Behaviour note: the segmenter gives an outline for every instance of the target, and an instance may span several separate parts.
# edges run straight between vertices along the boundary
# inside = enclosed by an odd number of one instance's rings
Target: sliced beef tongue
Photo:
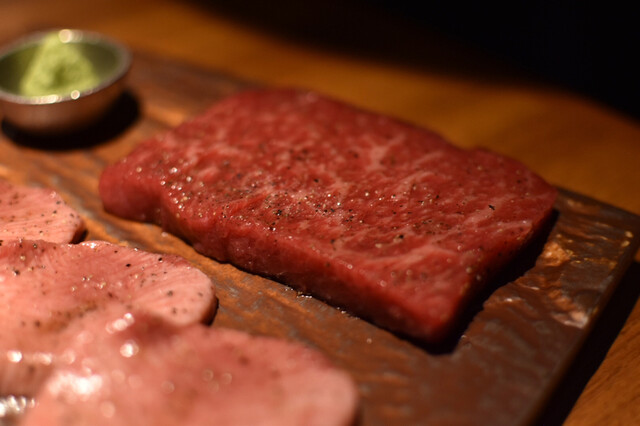
[[[296,344],[264,337],[253,337],[241,332],[195,325],[177,328],[155,318],[136,314],[116,321],[109,327],[112,333],[96,332],[86,338],[91,342],[73,348],[74,361],[54,372],[38,393],[36,407],[28,411],[21,425],[134,425],[138,426],[213,425],[333,426],[353,424],[357,405],[357,392],[353,382],[347,375],[334,367],[319,353]],[[106,327],[92,327],[92,330],[104,330]]]
[[[86,328],[81,319],[90,314],[107,318],[132,309],[156,315],[175,325],[183,325],[210,320],[216,305],[214,285],[209,277],[180,257],[146,252],[98,241],[75,244],[60,244],[41,241],[16,240],[5,242],[0,248],[0,353],[0,395],[31,395],[70,342],[78,338]]]
[[[0,178],[0,245],[9,240],[23,238],[27,239],[42,240],[61,243],[68,243],[78,241],[85,229],[85,225],[78,213],[63,201],[59,194],[50,189],[14,185]]]
[[[519,163],[491,152],[458,149],[429,131],[304,91],[277,89],[243,92],[220,102],[197,118],[141,144],[130,155],[103,171],[99,188],[105,209],[124,218],[155,222],[192,242],[196,250],[221,261],[229,261],[247,270],[275,278],[400,333],[431,342],[444,337],[471,296],[537,232],[551,213],[557,190]]]

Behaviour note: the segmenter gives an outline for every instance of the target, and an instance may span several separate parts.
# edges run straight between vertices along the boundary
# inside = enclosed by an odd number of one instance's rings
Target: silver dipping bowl
[[[131,54],[124,46],[100,34],[72,29],[62,29],[32,34],[0,49],[0,109],[5,120],[14,126],[29,133],[42,134],[57,134],[79,130],[100,118],[122,93],[125,85],[124,81],[131,65]],[[36,51],[46,36],[56,31],[60,39],[67,43],[75,43],[84,56],[91,62],[98,77],[98,84],[93,87],[63,95],[25,96],[20,94],[20,82]]]

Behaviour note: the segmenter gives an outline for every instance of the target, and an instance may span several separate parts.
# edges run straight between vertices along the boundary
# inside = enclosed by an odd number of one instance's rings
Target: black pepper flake
[[[488,206],[491,210],[495,210],[495,206],[494,206],[490,204]]]

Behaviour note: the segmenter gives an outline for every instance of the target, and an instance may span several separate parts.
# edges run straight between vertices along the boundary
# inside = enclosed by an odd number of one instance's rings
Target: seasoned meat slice
[[[14,185],[0,178],[0,244],[6,241],[20,238],[42,240],[60,243],[68,243],[77,241],[85,230],[85,225],[78,213],[63,201],[59,194],[50,189]]]
[[[209,278],[181,257],[155,254],[119,246],[105,242],[85,242],[77,245],[59,244],[41,241],[16,240],[7,242],[0,246],[0,395],[32,395],[33,391],[73,340],[81,338],[85,327],[77,323],[88,314],[100,314],[107,317],[133,309],[154,314],[178,326],[211,319],[215,305],[214,285]]]
[[[462,150],[450,144],[432,132],[305,91],[278,89],[250,91],[227,98],[192,120],[140,144],[131,154],[104,170],[99,187],[105,210],[126,218],[154,222],[191,242],[196,250],[214,258],[275,279],[312,294],[392,330],[426,341],[436,341],[446,335],[470,297],[539,231],[551,212],[557,190],[518,162],[483,150]]]
[[[37,407],[28,411],[22,425],[53,425],[151,425],[156,426],[191,425],[219,425],[328,426],[353,424],[357,402],[357,391],[349,376],[332,366],[321,354],[296,344],[265,337],[253,337],[237,331],[194,325],[177,328],[147,316],[134,314],[113,321],[111,325],[92,327],[91,344],[74,346],[74,360],[53,373],[37,395]],[[105,327],[113,332],[104,333]]]

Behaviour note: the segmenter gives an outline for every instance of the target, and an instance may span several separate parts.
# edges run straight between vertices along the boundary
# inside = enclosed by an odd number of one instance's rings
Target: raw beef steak
[[[85,230],[84,223],[76,211],[66,204],[58,194],[51,189],[47,189],[14,185],[0,178],[0,244],[8,240],[21,238],[43,240],[61,243],[68,243],[77,241]]]
[[[454,147],[435,134],[388,117],[358,109],[310,92],[283,89],[250,91],[225,99],[194,119],[140,144],[130,155],[105,170],[98,186],[107,211],[134,220],[154,222],[193,243],[195,249],[220,261],[227,261],[247,270],[269,276],[400,333],[430,342],[445,336],[468,299],[536,233],[551,212],[557,190],[516,161],[482,150],[464,150]]]
[[[209,278],[182,258],[175,256],[154,254],[103,242],[87,242],[76,245],[58,244],[41,241],[17,240],[0,245],[0,395],[30,395],[71,342],[88,329],[80,321],[88,315],[100,315],[106,319],[130,310],[146,312],[159,316],[176,325],[185,325],[210,319],[215,305],[214,286]]]
[[[135,315],[120,319],[126,326],[109,333],[101,332],[105,327],[92,327],[91,344],[74,346],[75,359],[68,366],[59,367],[42,387],[36,398],[37,406],[28,411],[21,425],[95,425],[134,425],[139,426],[200,425],[347,426],[353,424],[357,403],[357,391],[350,377],[334,367],[321,354],[296,344],[264,337],[252,337],[241,332],[195,325],[176,328],[151,317]]]

